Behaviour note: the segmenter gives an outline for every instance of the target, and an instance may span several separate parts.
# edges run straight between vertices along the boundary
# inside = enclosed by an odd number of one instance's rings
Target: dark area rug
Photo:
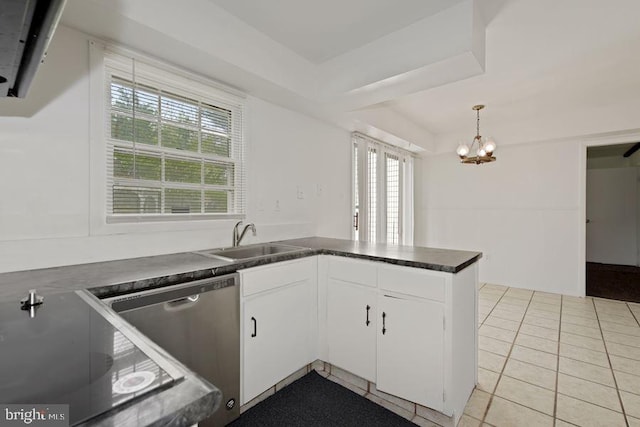
[[[324,378],[316,372],[312,372],[306,375],[241,415],[239,419],[227,426],[234,427],[248,426],[255,427],[311,426],[370,427],[416,427],[413,423],[331,381]]]
[[[640,267],[632,266],[592,263],[586,263],[586,295],[633,302],[640,302]]]

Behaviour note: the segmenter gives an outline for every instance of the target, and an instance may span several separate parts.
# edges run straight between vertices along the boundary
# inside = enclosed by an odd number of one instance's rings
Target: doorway
[[[640,302],[640,142],[587,148],[586,199],[586,295],[627,301]]]

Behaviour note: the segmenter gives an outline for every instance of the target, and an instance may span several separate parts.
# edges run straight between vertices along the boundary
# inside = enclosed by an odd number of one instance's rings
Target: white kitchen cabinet
[[[242,339],[242,404],[247,402],[296,371],[315,360],[317,320],[316,285],[316,276],[315,259],[308,258],[294,261],[273,264],[241,271]]]
[[[379,322],[384,311],[386,331],[383,335],[379,324],[377,387],[381,390],[434,409],[454,418],[455,425],[461,416],[465,405],[477,381],[477,315],[476,311],[478,271],[476,262],[457,273],[452,273],[378,263],[379,313]],[[403,330],[395,336],[395,316],[398,323],[404,325]],[[404,359],[403,365],[396,362]]]
[[[327,346],[329,351],[321,354],[331,363],[375,383],[379,390],[439,411],[449,416],[457,423],[477,380],[477,264],[473,264],[455,274],[418,268],[405,267],[386,263],[328,256],[320,262],[319,291],[319,318],[328,325],[320,338],[320,348]],[[374,294],[378,303],[371,306],[376,315],[372,320],[375,325],[375,336],[367,336],[358,322],[357,307]],[[375,365],[375,374],[371,373],[371,365]],[[326,300],[321,296],[324,291]]]
[[[444,397],[444,308],[442,304],[428,300],[383,293],[378,296],[377,360],[377,388],[388,393],[442,412]]]
[[[372,382],[376,382],[376,321],[377,289],[329,278],[327,289],[327,306],[328,310],[327,323],[328,362],[353,373]]]

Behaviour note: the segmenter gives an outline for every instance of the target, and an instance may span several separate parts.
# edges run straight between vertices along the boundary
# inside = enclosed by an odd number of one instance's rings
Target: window
[[[353,209],[354,215],[352,239],[373,242],[409,245],[413,243],[413,161],[411,153],[385,144],[361,134],[353,133]]]
[[[107,218],[113,221],[168,219],[173,218],[192,219],[242,217],[244,213],[244,150],[242,134],[242,100],[183,74],[178,74],[117,54],[106,53],[105,57],[106,85],[106,105],[107,177],[106,202]]]

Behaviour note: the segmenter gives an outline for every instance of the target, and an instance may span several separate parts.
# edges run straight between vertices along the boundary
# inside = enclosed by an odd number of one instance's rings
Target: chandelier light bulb
[[[489,138],[483,147],[486,152],[490,154],[496,149],[496,145],[494,141],[490,138]]]
[[[484,148],[479,148],[477,152],[477,155],[480,157],[482,157],[486,156],[486,152]]]
[[[470,150],[468,146],[467,145],[462,143],[458,146],[456,151],[458,155],[462,157],[467,156]]]

